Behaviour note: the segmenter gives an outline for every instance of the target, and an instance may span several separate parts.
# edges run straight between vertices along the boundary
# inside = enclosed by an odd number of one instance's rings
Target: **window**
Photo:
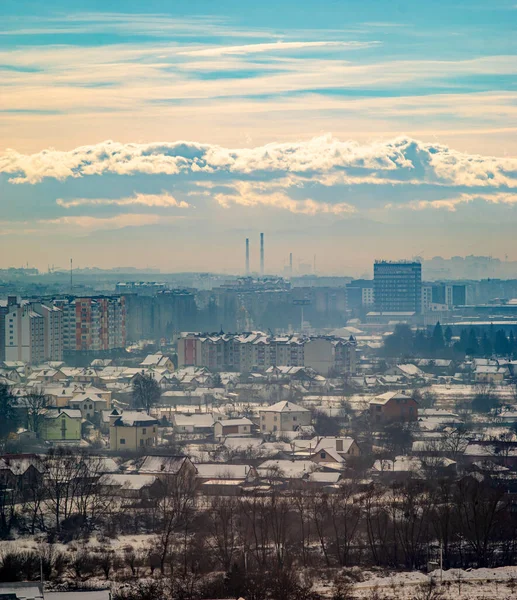
[[[320,453],[320,457],[323,459],[326,459],[326,455],[327,456],[325,451],[321,451]]]
[[[297,417],[295,416],[293,416],[293,421],[297,422],[295,421],[297,421]]]
[[[274,419],[275,422],[277,422],[277,416],[275,416]]]
[[[153,426],[153,433],[156,433],[156,428],[157,427]]]
[[[144,446],[144,440],[142,439],[140,439],[140,445],[141,447]]]
[[[146,428],[143,428],[142,430],[142,434],[146,434]]]
[[[122,437],[119,441],[120,445],[125,445],[125,439],[123,438]]]
[[[266,430],[266,426],[264,425],[262,425],[262,430],[265,431]]]
[[[277,427],[276,424],[273,428],[273,431],[277,431]]]

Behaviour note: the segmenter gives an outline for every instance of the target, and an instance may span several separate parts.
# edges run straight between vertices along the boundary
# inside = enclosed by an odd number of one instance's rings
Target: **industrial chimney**
[[[260,233],[260,273],[263,277],[264,273],[264,233]]]
[[[249,238],[246,238],[246,245],[245,264],[245,272],[247,276],[250,274],[250,269],[249,242]]]
[[[293,256],[292,251],[289,256],[289,273],[291,277],[293,274]]]

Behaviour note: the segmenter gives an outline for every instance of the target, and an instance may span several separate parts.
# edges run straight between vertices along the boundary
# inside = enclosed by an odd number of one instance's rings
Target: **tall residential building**
[[[126,341],[126,321],[125,298],[118,296],[97,296],[93,297],[71,297],[54,300],[54,305],[63,311],[63,334],[64,350],[70,352],[95,352],[115,350],[125,347]]]
[[[409,312],[420,313],[422,306],[422,294],[421,290],[422,272],[422,266],[420,262],[398,261],[389,261],[379,260],[374,263],[374,287],[375,309],[379,312]]]
[[[5,337],[3,342],[5,350],[5,361],[20,361],[36,365],[50,359],[46,351],[48,347],[48,324],[49,320],[37,312],[33,304],[23,300],[19,303],[10,298],[8,304],[8,311],[4,318]]]

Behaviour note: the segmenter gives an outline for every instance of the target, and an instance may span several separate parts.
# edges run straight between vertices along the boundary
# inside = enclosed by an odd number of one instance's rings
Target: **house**
[[[174,364],[170,358],[166,356],[161,353],[155,353],[147,356],[140,364],[141,367],[146,368],[154,368],[165,369],[170,372],[174,372],[175,368]]]
[[[192,476],[193,478],[197,473],[196,468],[188,457],[180,455],[176,456],[164,455],[149,455],[137,459],[123,465],[127,473],[135,473],[141,475],[152,475],[161,478],[172,475],[179,478]]]
[[[508,368],[495,365],[478,365],[475,370],[475,379],[476,383],[498,384],[502,383],[506,375],[508,375]]]
[[[81,439],[81,433],[82,415],[80,410],[69,408],[48,409],[44,415],[41,437],[46,441],[51,442],[79,442]]]
[[[242,418],[228,419],[215,421],[214,426],[214,438],[220,439],[230,435],[250,435],[252,431],[253,423],[250,419],[244,417]]]
[[[360,451],[359,447],[353,438],[349,437],[324,437],[322,438],[316,438],[316,445],[310,457],[311,461],[317,464],[334,463],[346,463],[346,457],[356,457],[360,455]]]
[[[197,471],[196,477],[197,481],[201,484],[211,480],[215,480],[219,479],[226,480],[230,480],[241,483],[252,481],[257,477],[257,471],[253,466],[236,464],[206,463],[198,463],[194,465]]]
[[[138,499],[142,500],[159,497],[163,489],[163,485],[160,481],[157,476],[152,475],[130,474],[125,473],[121,474],[107,474],[102,476],[99,481],[100,485],[107,491],[110,491],[113,495],[125,498]]]
[[[72,408],[80,409],[83,419],[89,420],[102,411],[108,408],[106,400],[95,394],[82,393],[75,396],[71,399],[69,403]]]
[[[401,392],[393,391],[395,392],[387,392],[372,399],[369,404],[371,424],[398,421],[416,421],[418,418],[418,404],[415,399]]]
[[[202,434],[209,435],[213,433],[214,417],[211,413],[196,413],[191,415],[175,414],[172,417],[175,433],[183,433]]]
[[[259,465],[257,471],[260,478],[271,482],[276,481],[284,481],[290,483],[300,484],[309,477],[309,474],[319,469],[313,462],[304,460],[293,460],[269,459]]]
[[[281,401],[270,406],[259,409],[260,417],[260,428],[262,433],[269,433],[287,431],[296,431],[300,426],[311,425],[311,412],[307,409],[289,401]]]
[[[139,411],[125,411],[121,413],[114,408],[110,416],[110,450],[135,451],[140,448],[147,448],[156,445],[158,420],[151,416]]]

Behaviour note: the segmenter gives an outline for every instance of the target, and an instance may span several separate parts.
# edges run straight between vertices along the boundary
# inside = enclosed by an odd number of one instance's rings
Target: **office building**
[[[389,261],[379,260],[374,263],[374,288],[375,308],[377,312],[409,312],[420,313],[422,308],[422,299],[421,284],[422,267],[420,262],[396,261]]]

